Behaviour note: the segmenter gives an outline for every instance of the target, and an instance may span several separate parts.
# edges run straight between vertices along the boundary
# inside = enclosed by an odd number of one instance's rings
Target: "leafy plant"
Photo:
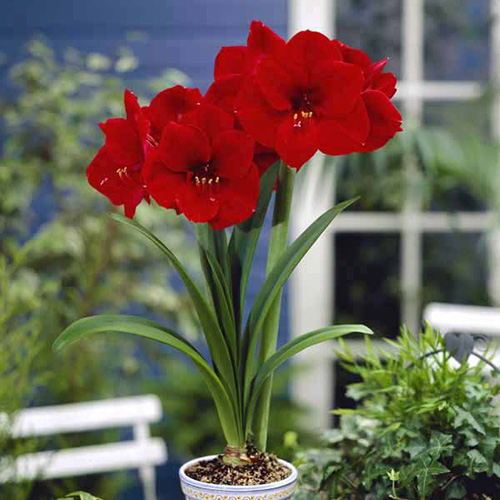
[[[302,452],[299,457],[302,471],[301,489],[297,499],[317,498],[348,499],[432,499],[487,498],[497,498],[500,491],[500,419],[494,398],[500,392],[496,371],[490,377],[484,377],[484,363],[473,366],[466,363],[457,364],[445,348],[444,339],[430,328],[416,338],[405,329],[396,342],[388,341],[393,350],[373,351],[370,340],[366,340],[367,354],[358,359],[344,344],[344,350],[339,353],[347,369],[361,377],[361,382],[350,385],[347,394],[357,402],[357,408],[350,410],[335,410],[341,417],[341,427],[325,434],[324,448]]]

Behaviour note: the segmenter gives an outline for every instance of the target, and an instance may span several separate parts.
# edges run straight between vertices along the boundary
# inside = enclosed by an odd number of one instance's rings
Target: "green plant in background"
[[[300,453],[301,489],[296,498],[302,500],[317,498],[354,500],[367,498],[380,499],[445,499],[480,498],[497,498],[500,494],[500,416],[495,396],[500,392],[496,372],[487,378],[482,371],[486,365],[455,364],[445,349],[443,337],[428,328],[417,338],[405,329],[396,342],[387,340],[392,350],[375,352],[367,339],[367,353],[358,360],[345,344],[343,351],[338,353],[347,369],[361,377],[361,382],[349,386],[347,394],[357,402],[356,409],[334,411],[341,416],[341,427],[325,434],[324,447]],[[436,350],[445,350],[440,353],[428,355]]]

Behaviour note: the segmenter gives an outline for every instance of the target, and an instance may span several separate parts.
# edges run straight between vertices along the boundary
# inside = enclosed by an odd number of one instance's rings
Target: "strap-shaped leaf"
[[[249,316],[242,341],[242,354],[244,362],[245,376],[245,394],[248,395],[248,386],[253,373],[253,356],[262,327],[270,307],[290,275],[307,252],[327,228],[336,216],[357,200],[356,198],[339,204],[326,212],[317,219],[293,242],[287,250],[278,260],[266,279],[254,303]]]
[[[326,341],[331,340],[356,332],[370,335],[373,334],[372,330],[363,325],[337,325],[316,330],[302,335],[294,339],[286,344],[277,351],[259,368],[251,386],[250,396],[247,414],[247,426],[251,425],[254,410],[261,390],[266,380],[277,368],[296,354],[307,348]]]
[[[212,280],[214,291],[217,295],[218,299],[220,320],[225,332],[226,338],[231,347],[234,360],[236,360],[238,350],[238,346],[235,322],[231,299],[231,293],[227,282],[224,278],[224,273],[212,252],[208,251],[204,251],[205,256],[212,272]]]
[[[203,376],[213,396],[221,421],[226,438],[237,444],[241,442],[236,419],[237,412],[226,389],[219,378],[195,347],[177,333],[153,321],[135,316],[123,315],[99,315],[78,320],[65,329],[56,340],[54,344],[54,350],[60,350],[84,338],[96,333],[115,332],[126,333],[157,341],[170,346],[186,354],[195,364]]]
[[[225,339],[215,314],[202,294],[198,286],[189,274],[183,265],[166,245],[147,229],[138,223],[118,214],[112,214],[111,217],[119,222],[132,227],[144,236],[165,254],[180,276],[193,302],[203,330],[211,355],[213,361],[235,403],[237,399],[237,392],[236,383],[231,366],[231,357],[229,347],[226,343]]]
[[[241,325],[241,318],[243,314],[245,298],[251,268],[255,251],[259,237],[268,209],[278,171],[279,161],[270,167],[262,176],[260,182],[260,190],[259,197],[256,209],[253,215],[248,219],[234,228],[229,245],[229,254],[233,287],[234,304],[237,324]]]

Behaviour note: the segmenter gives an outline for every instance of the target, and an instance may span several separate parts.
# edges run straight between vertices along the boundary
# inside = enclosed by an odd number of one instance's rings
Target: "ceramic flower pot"
[[[186,475],[185,471],[191,466],[200,461],[216,458],[216,456],[208,456],[192,460],[184,464],[179,471],[182,491],[185,496],[186,500],[285,500],[291,498],[295,490],[298,474],[296,468],[286,461],[279,460],[281,464],[287,467],[291,470],[291,474],[284,480],[277,482],[260,485],[246,486],[241,486],[219,485],[206,483],[193,479]]]

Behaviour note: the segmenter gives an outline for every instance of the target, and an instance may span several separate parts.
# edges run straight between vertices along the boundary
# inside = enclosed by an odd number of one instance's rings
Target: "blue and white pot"
[[[260,485],[244,486],[219,485],[206,483],[193,479],[186,475],[185,470],[200,461],[206,461],[216,458],[215,454],[214,456],[208,456],[192,460],[184,464],[179,471],[182,491],[185,496],[186,500],[283,500],[290,499],[295,491],[298,473],[295,467],[286,461],[279,460],[280,463],[291,470],[291,474],[284,480],[277,482]]]

